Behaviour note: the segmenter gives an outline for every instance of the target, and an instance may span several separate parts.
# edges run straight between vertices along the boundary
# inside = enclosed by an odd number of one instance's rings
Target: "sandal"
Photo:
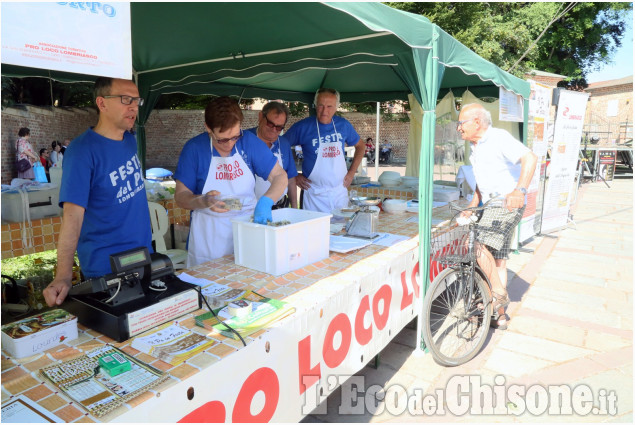
[[[490,323],[490,327],[499,330],[506,330],[507,328],[507,323],[510,319],[510,317],[505,313],[498,315],[494,315],[491,322]]]
[[[504,296],[492,291],[492,308],[494,312],[497,312],[499,309],[507,307],[510,304],[510,300],[507,292]]]

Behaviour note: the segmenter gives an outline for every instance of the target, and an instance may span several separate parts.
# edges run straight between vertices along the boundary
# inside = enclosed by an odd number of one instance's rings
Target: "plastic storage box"
[[[48,217],[53,217],[61,215],[62,210],[59,206],[59,187],[51,184],[47,184],[40,187],[29,187],[26,191],[29,207],[30,219],[33,220]],[[2,204],[1,211],[2,220],[10,222],[23,222],[26,216],[24,215],[25,202],[17,189],[9,189],[2,192],[1,197]]]
[[[271,211],[273,222],[287,221],[291,223],[280,227],[258,224],[251,222],[251,217],[243,217],[232,220],[235,264],[274,275],[281,275],[329,257],[330,218],[332,214],[288,208]]]

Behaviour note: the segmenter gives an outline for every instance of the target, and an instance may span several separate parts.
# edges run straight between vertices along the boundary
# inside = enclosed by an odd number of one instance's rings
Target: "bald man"
[[[491,127],[491,114],[480,104],[468,104],[461,109],[457,130],[463,139],[471,142],[472,152],[470,158],[473,169],[477,187],[469,207],[477,207],[481,201],[485,204],[494,193],[505,197],[505,207],[486,209],[480,222],[485,223],[496,220],[495,231],[480,231],[477,240],[479,245],[486,249],[476,249],[479,253],[478,264],[487,275],[492,286],[494,320],[491,327],[504,330],[510,317],[505,314],[505,308],[510,302],[507,292],[507,275],[506,262],[508,258],[513,231],[522,217],[525,207],[525,196],[536,167],[537,156],[507,131]]]

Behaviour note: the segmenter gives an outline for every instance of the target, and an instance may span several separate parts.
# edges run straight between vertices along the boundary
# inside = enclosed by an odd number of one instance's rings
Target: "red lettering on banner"
[[[325,336],[323,348],[323,358],[326,365],[331,368],[334,368],[340,365],[348,353],[351,343],[352,331],[350,321],[345,313],[341,313],[335,316],[329,325]],[[333,345],[335,334],[339,331],[341,334],[341,341],[339,349],[335,349]]]
[[[298,342],[299,377],[300,393],[301,394],[305,393],[306,389],[316,383],[321,376],[320,365],[319,361],[312,369],[310,365],[310,360],[311,336],[308,336],[302,340]]]
[[[219,401],[210,401],[187,415],[178,421],[178,423],[224,423],[226,420],[226,412],[224,404]]]
[[[370,312],[370,299],[368,295],[367,295],[362,298],[359,307],[356,314],[355,325],[355,336],[358,343],[363,346],[369,343],[372,338],[372,324],[368,328],[364,328],[364,318],[367,312]]]
[[[401,283],[403,292],[402,296],[401,305],[401,309],[402,311],[410,305],[411,305],[413,301],[413,296],[411,292],[410,294],[407,287],[406,278],[406,271],[401,272]]]
[[[267,367],[263,367],[252,373],[247,379],[243,385],[237,397],[234,407],[232,417],[232,422],[256,422],[260,423],[270,421],[274,414],[278,404],[280,392],[279,380],[275,371]],[[263,391],[265,395],[265,404],[260,413],[256,415],[251,415],[251,405],[254,397],[259,391]]]
[[[322,343],[322,359],[317,360],[314,366],[311,366],[311,335],[307,336],[298,343],[299,383],[300,394],[304,394],[308,388],[316,384],[321,377],[321,363],[332,369],[340,366],[350,351],[353,330],[349,316],[345,313],[339,313],[330,321]],[[390,308],[393,290],[389,284],[385,284],[376,291],[372,299],[372,309],[369,295],[364,296],[360,301],[356,311],[354,324],[355,340],[362,346],[367,345],[373,338],[373,324],[380,331],[386,327],[391,312]],[[407,274],[405,271],[401,274],[405,300],[406,298],[409,306],[413,301],[413,293],[408,293],[406,279]],[[416,275],[418,271],[418,262],[412,271],[411,276],[413,284],[414,292],[418,297],[419,291],[416,285]],[[341,335],[341,344],[336,350],[333,344],[335,336],[339,331]],[[370,326],[364,327],[364,317],[372,311],[372,320]],[[383,306],[380,312],[380,302]]]
[[[375,323],[378,329],[381,330],[386,326],[388,319],[390,311],[390,303],[392,296],[392,290],[388,284],[384,285],[378,290],[373,299],[373,315]],[[379,301],[383,299],[384,300],[383,307],[383,312],[380,314],[378,310],[379,306]]]

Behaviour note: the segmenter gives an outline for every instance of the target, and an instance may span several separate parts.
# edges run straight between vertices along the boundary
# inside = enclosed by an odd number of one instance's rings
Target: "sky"
[[[628,15],[627,24],[627,29],[622,40],[622,45],[613,59],[611,64],[606,65],[598,71],[594,71],[588,74],[586,79],[587,83],[591,83],[622,78],[633,74],[633,20],[632,9]]]

